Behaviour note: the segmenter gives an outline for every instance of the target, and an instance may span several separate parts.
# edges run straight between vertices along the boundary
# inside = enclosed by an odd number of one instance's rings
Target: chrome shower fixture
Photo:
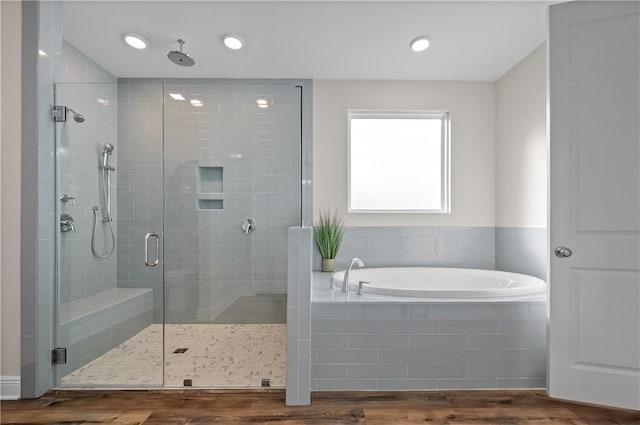
[[[72,109],[67,107],[67,112],[72,114],[75,122],[82,123],[86,120],[85,119],[83,115],[77,112]]]
[[[92,253],[98,258],[107,258],[112,255],[115,249],[116,242],[113,228],[111,212],[111,177],[116,168],[111,165],[112,154],[115,148],[113,144],[107,143],[104,144],[101,152],[102,156],[102,161],[99,166],[100,172],[101,194],[103,209],[101,221],[104,225],[105,222],[109,230],[111,242],[111,247],[103,254],[98,253],[96,245],[96,238],[98,222],[98,214],[99,208],[97,205],[92,207],[93,217],[93,230],[91,240],[91,245]]]
[[[72,115],[75,122],[82,123],[86,120],[84,116],[73,109],[69,107],[61,105],[56,105],[52,107],[52,117],[55,122],[67,122],[67,115],[70,114]]]
[[[112,154],[114,150],[114,145],[109,143],[103,144],[102,155],[102,162],[99,168],[101,169],[102,174],[103,194],[103,198],[105,210],[103,214],[102,222],[112,222],[111,211],[111,173],[115,172],[116,168],[111,165]]]
[[[103,147],[102,154],[102,164],[100,168],[104,170],[113,171],[115,171],[115,168],[111,166],[111,156],[115,146],[109,143],[105,143]]]
[[[183,46],[185,43],[185,41],[181,39],[176,40],[179,44],[179,51],[173,50],[168,52],[167,55],[168,59],[174,63],[181,66],[185,66],[189,67],[194,65],[195,63],[194,59],[188,54],[183,52]]]

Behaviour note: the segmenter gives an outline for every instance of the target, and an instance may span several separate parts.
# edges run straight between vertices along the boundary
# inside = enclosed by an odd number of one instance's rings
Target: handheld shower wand
[[[104,206],[104,212],[101,221],[108,224],[111,236],[111,249],[104,255],[98,254],[95,246],[95,242],[97,230],[97,218],[99,207],[94,205],[92,209],[94,217],[94,221],[91,245],[92,251],[95,256],[99,258],[106,258],[113,254],[115,247],[115,237],[113,229],[111,211],[111,173],[115,171],[115,167],[111,165],[112,154],[114,150],[114,145],[108,143],[103,146],[102,153],[102,161],[99,167],[101,171],[101,186],[102,198]]]
[[[115,172],[115,167],[111,166],[111,160],[114,147],[111,143],[107,143],[103,146],[102,155],[102,164],[100,167],[102,171],[103,197],[105,207],[102,222],[111,221],[111,172]]]
[[[113,144],[107,143],[103,146],[103,149],[102,154],[103,160],[101,168],[106,169],[111,171],[115,171],[115,168],[111,167],[110,163],[111,161],[111,156],[113,152],[114,148]]]

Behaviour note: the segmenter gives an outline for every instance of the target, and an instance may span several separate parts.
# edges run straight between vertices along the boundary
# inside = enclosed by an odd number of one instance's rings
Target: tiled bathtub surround
[[[495,269],[495,232],[493,227],[381,227],[347,227],[344,239],[336,260],[337,267],[342,269],[352,257],[358,257],[364,260],[366,267],[411,266],[432,266]],[[321,259],[317,248],[314,243],[314,270],[319,270]]]
[[[443,303],[424,302],[406,303],[356,303],[312,303],[312,390],[411,390],[485,388],[537,388],[545,386],[546,362],[546,323],[545,302]]]
[[[519,227],[497,227],[495,232],[496,264],[496,269],[504,271],[526,274],[546,280],[547,268],[547,228]]]
[[[514,227],[377,227],[347,227],[342,247],[336,259],[337,268],[343,268],[352,257],[360,257],[368,267],[415,266],[457,267],[468,268],[491,269],[525,274],[546,279],[547,244],[547,228]],[[319,270],[321,258],[318,250],[314,243],[314,270]]]

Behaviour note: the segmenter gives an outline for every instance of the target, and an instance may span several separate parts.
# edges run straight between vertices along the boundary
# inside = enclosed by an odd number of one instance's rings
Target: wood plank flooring
[[[640,412],[617,409],[609,409],[549,399],[543,391],[523,390],[420,392],[313,392],[312,405],[307,407],[285,407],[283,390],[163,390],[159,391],[51,391],[36,400],[4,401],[0,404],[0,423],[8,425],[72,424],[165,425],[191,424],[268,424],[291,425],[344,424],[376,425],[449,424],[549,425],[553,424],[596,425],[618,424],[623,425],[640,424]]]

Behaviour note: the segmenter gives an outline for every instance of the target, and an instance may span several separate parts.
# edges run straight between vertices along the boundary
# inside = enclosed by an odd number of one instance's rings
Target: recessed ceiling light
[[[126,33],[122,35],[125,42],[130,46],[137,49],[144,49],[148,46],[148,42],[145,38],[137,34],[131,33]]]
[[[48,55],[45,51],[41,50],[39,50],[39,55],[45,57],[49,56]]]
[[[410,48],[415,52],[421,52],[427,49],[430,45],[430,41],[429,37],[425,36],[419,36],[411,41],[410,44]]]
[[[222,38],[224,45],[228,48],[232,50],[238,50],[242,48],[244,44],[243,40],[238,36],[229,34],[230,35],[224,35]]]
[[[190,102],[194,107],[201,107],[203,106],[203,102],[201,100],[197,99],[191,99]]]
[[[259,108],[268,108],[268,101],[265,99],[258,99],[257,98],[256,103]]]
[[[169,96],[173,98],[175,100],[180,100],[182,101],[186,99],[181,94],[177,93],[169,93]]]

